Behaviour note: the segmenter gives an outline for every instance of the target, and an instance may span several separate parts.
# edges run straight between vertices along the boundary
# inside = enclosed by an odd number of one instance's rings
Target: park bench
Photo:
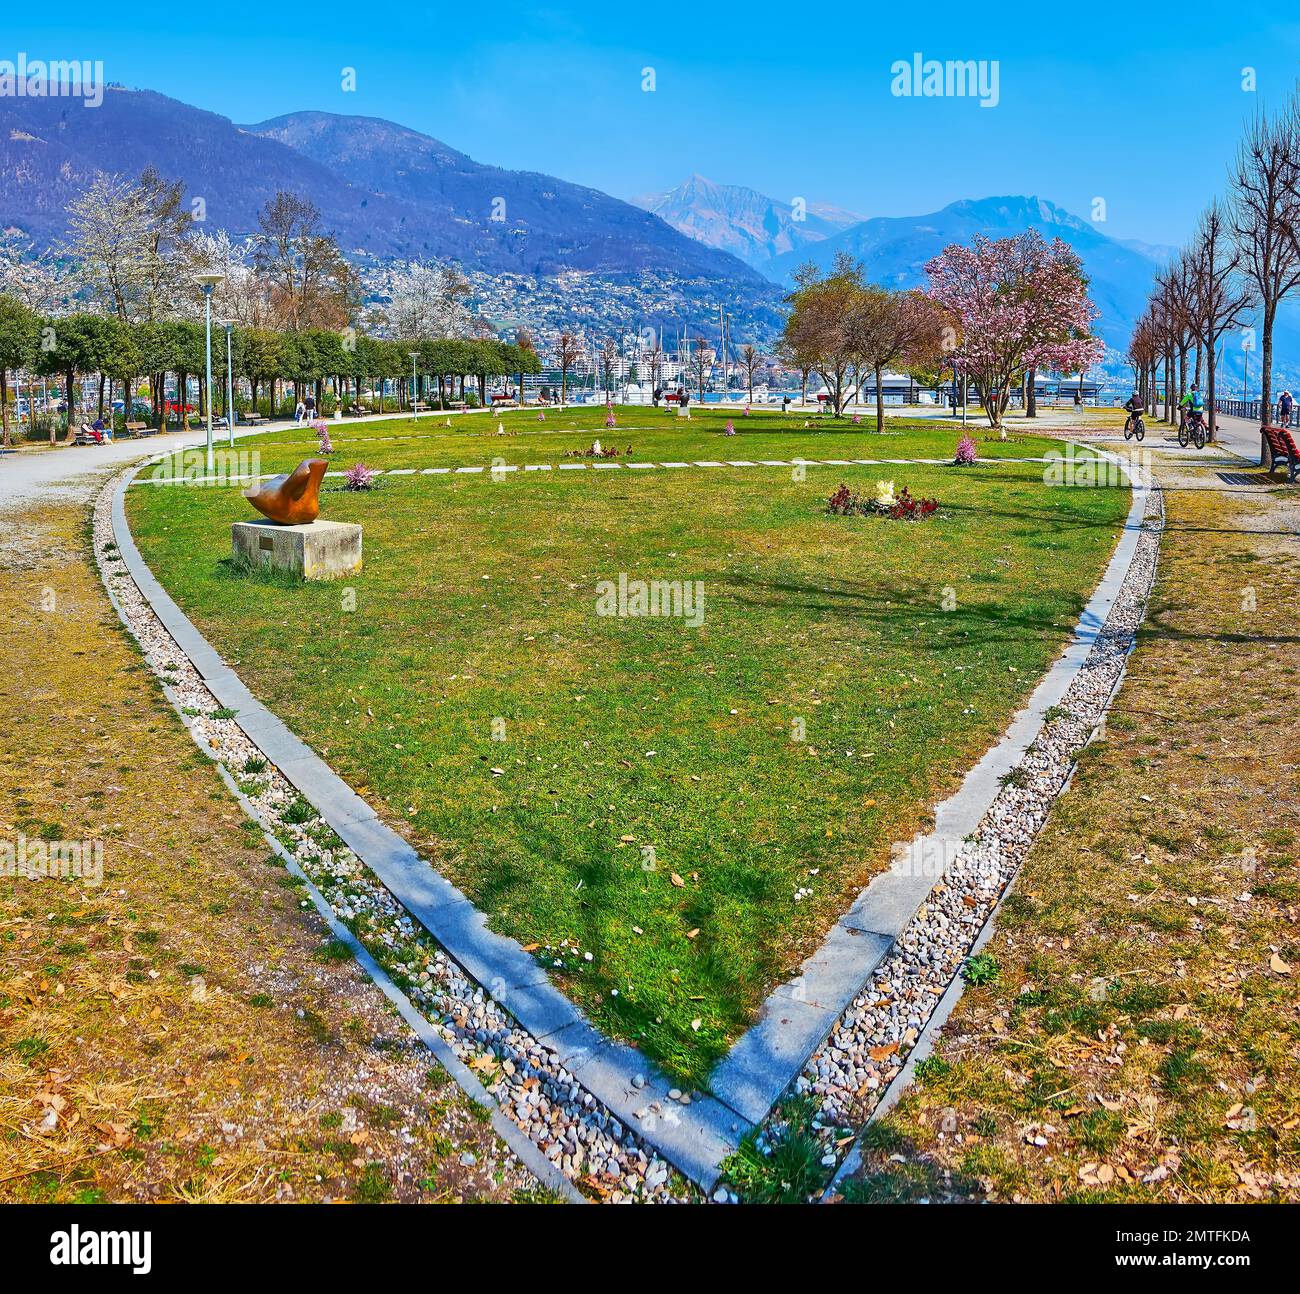
[[[136,436],[148,433],[149,428],[147,423],[142,421],[131,421],[124,424],[125,433],[131,436]]]
[[[1270,474],[1281,464],[1287,468],[1287,482],[1295,482],[1300,474],[1300,451],[1289,429],[1279,426],[1265,424],[1261,430],[1270,459],[1268,470]]]
[[[104,444],[107,438],[106,433],[97,431],[88,424],[82,424],[75,435],[73,443],[77,445]]]

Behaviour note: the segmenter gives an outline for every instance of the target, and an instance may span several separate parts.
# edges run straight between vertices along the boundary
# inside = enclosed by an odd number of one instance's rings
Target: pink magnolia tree
[[[1104,345],[1089,331],[1099,312],[1090,299],[1078,255],[1059,238],[1048,244],[1034,229],[1012,238],[992,240],[977,235],[972,247],[951,245],[926,265],[928,295],[948,312],[956,324],[952,358],[975,382],[981,403],[992,427],[999,427],[1014,383],[1037,370],[1081,373],[1104,356]]]

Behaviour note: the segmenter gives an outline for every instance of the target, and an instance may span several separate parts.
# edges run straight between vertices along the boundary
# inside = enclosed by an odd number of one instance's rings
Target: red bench
[[[1270,474],[1282,463],[1287,469],[1287,482],[1295,482],[1300,474],[1300,451],[1289,429],[1279,426],[1266,424],[1260,429],[1270,461],[1268,469]]]

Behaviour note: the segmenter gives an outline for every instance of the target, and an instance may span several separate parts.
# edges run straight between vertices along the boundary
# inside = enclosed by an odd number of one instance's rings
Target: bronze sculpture
[[[286,525],[306,524],[316,520],[320,513],[319,492],[322,479],[329,465],[327,459],[307,459],[300,463],[291,473],[278,475],[260,484],[255,491],[247,493],[245,497],[260,512],[274,522]]]

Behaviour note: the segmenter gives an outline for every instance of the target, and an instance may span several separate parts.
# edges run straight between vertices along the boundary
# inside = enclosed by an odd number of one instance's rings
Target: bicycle
[[[1140,412],[1134,412],[1126,420],[1123,433],[1126,441],[1135,438],[1140,442],[1145,438],[1145,426]]]
[[[1204,448],[1207,438],[1207,432],[1203,414],[1199,411],[1193,410],[1188,412],[1186,416],[1180,424],[1178,435],[1178,441],[1181,447],[1186,448],[1190,441],[1198,449]]]

